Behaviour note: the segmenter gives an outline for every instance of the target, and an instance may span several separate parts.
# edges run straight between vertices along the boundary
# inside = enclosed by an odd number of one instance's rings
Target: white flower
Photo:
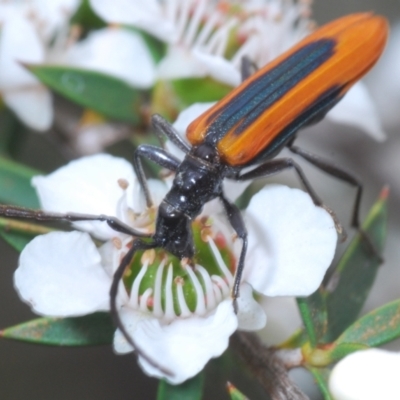
[[[309,1],[253,0],[238,2],[217,2],[209,0],[145,0],[133,2],[129,0],[116,0],[112,2],[105,0],[90,0],[93,8],[105,21],[136,26],[168,44],[166,56],[159,63],[157,76],[161,79],[173,79],[189,77],[201,77],[210,76],[216,80],[236,87],[240,82],[240,68],[242,57],[247,56],[260,67],[271,61],[312,31],[314,26],[309,18],[311,10]],[[344,99],[327,114],[327,118],[337,123],[349,124],[362,129],[377,140],[382,140],[386,137],[372,99],[363,83],[359,81],[346,95]]]
[[[49,128],[53,120],[52,100],[50,91],[20,64],[22,63],[40,64],[46,60],[46,54],[50,43],[57,31],[64,28],[69,18],[79,4],[79,0],[35,1],[9,1],[1,0],[0,5],[0,23],[1,27],[0,44],[0,93],[8,107],[27,125],[37,130],[45,130]]]
[[[201,371],[210,358],[219,356],[227,348],[229,336],[237,329],[255,330],[263,327],[267,317],[253,297],[252,288],[265,295],[308,295],[317,289],[332,259],[336,244],[336,233],[333,221],[326,211],[314,205],[309,195],[297,189],[273,185],[263,189],[253,198],[244,214],[249,234],[249,247],[239,301],[239,314],[235,315],[230,297],[233,280],[233,273],[241,243],[232,239],[232,231],[220,209],[209,209],[208,219],[204,214],[194,222],[193,228],[200,238],[196,243],[198,256],[211,261],[194,267],[176,262],[159,252],[151,250],[137,256],[124,279],[132,280],[120,284],[117,303],[122,321],[135,343],[143,349],[148,357],[174,373],[169,377],[139,355],[139,363],[147,374],[158,377],[164,377],[174,384],[180,383]],[[85,232],[54,232],[34,238],[23,250],[15,277],[15,285],[21,297],[38,314],[57,317],[77,316],[109,310],[109,291],[113,274],[132,243],[132,237],[113,231],[105,222],[75,222],[75,226]],[[128,161],[106,155],[96,155],[75,161],[45,177],[37,177],[32,180],[44,209],[61,212],[99,213],[115,216],[136,229],[149,232],[153,230],[154,210],[145,210],[139,191],[139,184]],[[155,204],[159,204],[167,189],[162,182],[149,180],[150,188]],[[114,348],[119,354],[133,351],[121,333],[117,331],[114,338]],[[87,232],[105,242],[98,248]]]
[[[111,23],[120,23],[138,27],[168,44],[167,53],[158,66],[158,78],[169,79],[210,76],[217,80],[233,86],[240,84],[240,67],[242,57],[246,55],[259,65],[263,65],[281,53],[309,32],[309,5],[305,2],[284,2],[280,0],[269,1],[225,2],[216,2],[208,0],[167,0],[162,2],[151,0],[133,2],[125,0],[118,0],[112,3],[102,0],[91,0],[92,7],[103,19]],[[228,52],[233,50],[233,55],[228,56]]]
[[[367,349],[350,354],[340,361],[333,369],[329,381],[329,388],[335,400],[365,400],[388,399],[396,399],[400,398],[400,385],[398,377],[400,368],[400,353],[391,352],[379,349]]]

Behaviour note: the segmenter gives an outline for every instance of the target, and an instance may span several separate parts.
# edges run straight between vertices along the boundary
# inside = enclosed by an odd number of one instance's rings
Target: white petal
[[[122,29],[112,28],[106,28],[91,33],[87,38],[73,46],[69,51],[66,60],[69,64],[102,72],[119,78],[138,88],[146,88],[151,87],[155,80],[155,66],[151,55],[144,41],[140,35],[136,33]]]
[[[6,21],[2,26],[0,38],[0,90],[20,88],[21,86],[38,85],[39,81],[29,72],[24,67],[19,64],[20,62],[35,63],[43,62],[44,58],[44,48],[36,32],[35,28],[31,22],[21,16]]]
[[[245,213],[246,224],[249,232],[249,244],[244,273],[244,280],[251,284],[256,291],[269,296],[287,295],[296,296],[306,296],[314,292],[322,281],[323,277],[333,258],[336,246],[337,236],[333,221],[329,214],[323,209],[314,205],[309,195],[301,190],[279,185],[268,185],[253,197]]]
[[[27,245],[21,254],[19,266],[14,275],[15,286],[21,298],[30,305],[33,311],[39,314],[56,317],[77,316],[109,309],[109,290],[111,283],[111,279],[105,272],[101,264],[101,258],[93,242],[88,234],[79,232],[52,232],[45,235],[38,236]]]
[[[377,110],[373,101],[366,87],[362,82],[359,82],[354,85],[339,103],[327,114],[327,118],[339,123],[355,126],[363,130],[378,141],[382,141],[387,137],[383,130]]]
[[[174,35],[174,26],[164,16],[162,12],[162,7],[157,0],[114,0],[111,2],[108,0],[90,0],[90,3],[95,12],[106,21],[110,23],[117,23],[131,25],[138,27],[164,41],[169,41]]]
[[[196,58],[194,57],[192,53],[185,48],[178,46],[171,46],[168,51],[167,55],[162,59],[158,65],[158,70],[157,74],[160,79],[170,80],[177,79],[196,77],[200,78],[209,75],[208,73],[207,66],[202,63]]]
[[[234,313],[230,298],[219,304],[218,308],[210,315],[206,317],[190,317],[186,319],[178,319],[167,325],[163,325],[158,319],[142,319],[134,315],[134,310],[130,314],[125,311],[121,313],[125,326],[132,335],[136,343],[144,350],[149,357],[174,373],[173,377],[166,376],[139,356],[139,364],[148,375],[160,378],[166,378],[171,384],[178,384],[192,377],[202,370],[207,362],[212,358],[217,357],[225,351],[228,345],[229,336],[237,329],[237,319]],[[121,336],[116,334],[115,341],[119,342],[119,348],[121,348]]]
[[[181,112],[176,120],[173,125],[176,130],[183,136],[185,135],[187,128],[192,121],[205,112],[215,104],[215,102],[205,102],[201,103],[196,103],[190,106]]]
[[[375,67],[368,76],[368,86],[371,90],[373,97],[376,102],[385,127],[393,128],[397,129],[400,122],[400,114],[399,112],[400,106],[400,25],[398,21],[391,29],[388,45],[383,55]]]
[[[197,50],[192,51],[193,56],[203,67],[206,72],[206,75],[211,77],[218,81],[234,87],[241,83],[241,76],[240,72],[236,69],[232,63],[222,57],[205,53]]]
[[[80,4],[80,0],[33,0],[31,3],[31,11],[34,19],[37,19],[40,30],[43,36],[47,40],[51,40],[56,31],[64,26]]]
[[[138,183],[130,163],[123,159],[104,154],[101,154],[82,158],[71,162],[67,165],[46,176],[37,176],[32,179],[32,184],[36,189],[43,209],[48,211],[61,212],[70,212],[94,214],[103,214],[117,217],[117,205],[124,192],[118,183],[118,179],[123,179],[129,183],[127,191],[127,203],[132,207],[134,201],[133,194],[137,189]],[[106,239],[114,237],[116,233],[104,222],[77,222],[73,224],[81,229],[94,234],[100,238]]]
[[[356,352],[347,356],[335,366],[330,376],[329,385],[330,390],[335,400],[365,400],[388,399],[400,399],[400,382],[398,377],[400,368],[400,354],[378,349],[369,349]]]
[[[256,302],[253,296],[251,286],[243,282],[240,287],[240,296],[237,301],[238,307],[238,329],[246,331],[252,331],[261,329],[265,326],[267,321],[267,317],[261,306]]]
[[[10,109],[14,111],[16,115],[20,118],[22,122],[31,128],[40,131],[45,131],[51,127],[53,119],[53,111],[52,96],[49,90],[45,86],[38,84],[34,86],[22,87],[17,89],[3,92],[3,97],[4,101]]]

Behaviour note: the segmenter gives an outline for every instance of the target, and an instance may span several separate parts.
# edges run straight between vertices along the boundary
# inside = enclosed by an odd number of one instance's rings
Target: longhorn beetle
[[[138,250],[162,248],[181,259],[185,258],[192,259],[195,253],[191,223],[200,213],[204,204],[215,198],[220,198],[231,225],[243,243],[237,266],[232,295],[235,308],[247,249],[247,233],[239,209],[224,196],[222,185],[224,178],[240,181],[273,175],[285,169],[293,169],[316,205],[327,208],[316,194],[299,166],[290,158],[273,158],[285,147],[327,173],[341,179],[357,188],[351,225],[360,230],[358,215],[362,192],[362,187],[359,181],[343,170],[293,145],[299,129],[319,121],[374,64],[382,53],[388,35],[388,27],[385,18],[368,13],[360,13],[343,17],[320,28],[248,78],[249,64],[244,63],[243,74],[244,82],[189,125],[186,135],[190,145],[184,141],[169,123],[157,114],[152,117],[152,124],[158,135],[164,134],[186,154],[182,162],[161,148],[149,145],[140,145],[134,153],[133,164],[148,206],[153,206],[142,164],[142,157],[176,173],[171,188],[159,206],[154,234],[144,234],[135,230],[113,217],[102,215],[62,214],[37,211],[8,206],[0,206],[0,215],[39,220],[61,220],[66,221],[95,220],[104,221],[115,230],[137,237],[129,251],[124,257],[115,273],[110,291],[111,312],[117,326],[137,352],[151,364],[167,374],[172,373],[146,355],[145,350],[139,348],[127,332],[119,316],[116,304],[118,286],[125,270]],[[340,226],[337,222],[337,228],[340,234]]]

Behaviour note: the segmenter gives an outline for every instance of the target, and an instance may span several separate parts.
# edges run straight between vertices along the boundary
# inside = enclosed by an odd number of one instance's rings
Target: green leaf
[[[308,337],[311,347],[316,347],[326,332],[327,326],[327,314],[324,296],[320,288],[311,295],[305,298],[297,298],[297,302],[299,309]]]
[[[0,218],[0,236],[13,247],[20,252],[24,248],[26,244],[30,241],[36,236],[40,234],[45,234],[53,230],[53,229],[21,220],[17,220],[9,218]]]
[[[71,24],[75,24],[79,25],[85,29],[91,29],[102,28],[107,25],[92,9],[90,5],[90,0],[83,0],[80,5],[71,19]]]
[[[208,78],[190,78],[167,81],[158,81],[154,87],[153,92],[151,114],[158,113],[162,115],[167,119],[171,121],[175,120],[180,111],[195,103],[202,102],[211,102],[219,100],[232,91],[232,87],[207,77]]]
[[[17,153],[21,146],[24,142],[24,138],[28,133],[29,129],[22,124],[12,111],[7,108],[1,110],[0,117],[0,124],[1,128],[0,135],[0,154],[7,156],[13,156]]]
[[[4,329],[0,333],[0,337],[10,339],[48,345],[65,346],[84,346],[106,344],[111,344],[112,342],[115,329],[112,323],[109,313],[95,313],[87,316],[61,319],[55,318],[40,318],[19,325]]]
[[[4,231],[0,231],[0,237],[4,239],[9,245],[19,252],[21,252],[26,245],[32,240],[33,236],[30,236],[19,233],[8,232]]]
[[[228,382],[227,386],[229,394],[230,394],[231,400],[248,400],[248,398],[242,393],[233,385],[229,382]]]
[[[39,201],[35,191],[31,185],[31,179],[34,175],[38,175],[39,172],[12,161],[0,156],[0,203],[9,203],[30,208],[39,208]],[[25,246],[37,233],[32,233],[16,232],[9,229],[13,229],[8,224],[9,220],[4,218],[0,218],[0,236],[8,243],[18,251],[21,251]]]
[[[381,260],[373,253],[359,233],[357,234],[352,241],[345,252],[327,286],[327,298],[326,296],[328,315],[328,332],[326,338],[326,342],[330,342],[334,340],[349,326],[355,321],[368,295],[376,276]],[[384,188],[381,193],[379,198],[370,211],[366,220],[362,227],[364,231],[368,236],[378,252],[382,254],[386,237],[387,223],[387,203],[388,189]]]
[[[329,378],[330,370],[326,368],[320,368],[308,367],[307,369],[310,371],[314,378],[324,398],[324,400],[334,400],[329,391],[328,386],[328,382]]]
[[[179,385],[172,385],[166,382],[163,378],[160,382],[158,387],[157,400],[202,400],[202,395],[204,379],[204,373],[202,372]]]
[[[7,204],[14,204],[20,206],[31,208],[39,208],[39,201],[35,191],[31,185],[30,181],[33,176],[41,173],[37,171],[29,168],[0,156],[0,203]]]
[[[226,391],[226,386],[227,382],[235,382],[236,386],[241,388],[242,391],[246,393],[247,397],[251,399],[260,399],[269,400],[270,396],[265,391],[260,382],[250,369],[248,364],[239,356],[237,347],[234,352],[231,341],[230,346],[220,357],[212,359],[207,364],[205,368],[206,381],[203,396],[204,399],[224,399],[228,398]]]
[[[98,72],[77,68],[61,66],[50,66],[26,64],[26,67],[41,81],[52,89],[74,102],[80,105],[94,110],[108,117],[127,122],[137,125],[141,123],[141,107],[143,103],[143,93],[139,90],[129,85],[123,81],[114,77]]]
[[[182,103],[183,107],[185,108],[195,103],[202,102],[209,102],[218,101],[232,91],[232,86],[216,81],[209,77],[204,78],[190,78],[180,79],[172,81],[176,93]]]
[[[375,347],[391,341],[400,337],[400,300],[395,300],[365,315],[344,331],[342,335],[334,342],[334,346],[340,346],[344,344],[353,343],[370,347]]]
[[[277,348],[282,349],[293,349],[301,347],[309,340],[309,336],[305,329],[301,328],[300,328],[291,335],[288,339],[276,346]]]

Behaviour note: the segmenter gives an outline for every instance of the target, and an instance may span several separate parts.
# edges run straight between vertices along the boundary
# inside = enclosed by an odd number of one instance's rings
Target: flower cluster
[[[2,26],[2,35],[0,41],[0,66],[2,73],[0,80],[0,91],[5,102],[25,124],[37,130],[44,130],[50,128],[53,118],[52,98],[49,91],[23,67],[20,63],[51,64],[79,67],[102,72],[123,80],[135,88],[144,89],[153,87],[158,81],[192,77],[211,77],[215,80],[233,86],[240,84],[240,67],[243,56],[248,56],[257,66],[262,66],[273,59],[310,32],[314,25],[309,17],[311,13],[309,1],[255,0],[240,2],[216,2],[208,0],[129,1],[119,0],[113,2],[90,0],[93,10],[110,25],[104,28],[93,30],[79,41],[79,30],[69,26],[69,20],[79,5],[79,0],[59,0],[52,2],[51,7],[39,1],[25,1],[19,2],[0,2],[0,22]],[[336,122],[354,125],[364,130],[378,140],[384,137],[377,112],[365,86],[358,82],[340,103],[328,114],[328,118]],[[150,48],[140,32],[145,32],[166,43],[166,53],[156,64]]]
[[[50,91],[44,86],[23,67],[22,63],[32,63],[37,64],[44,63],[51,58],[54,37],[56,33],[65,31],[69,19],[79,4],[79,0],[58,0],[50,2],[32,1],[9,1],[1,0],[0,5],[0,22],[1,26],[0,49],[0,94],[7,105],[27,125],[37,130],[45,130],[51,125],[53,117],[52,102]]]

